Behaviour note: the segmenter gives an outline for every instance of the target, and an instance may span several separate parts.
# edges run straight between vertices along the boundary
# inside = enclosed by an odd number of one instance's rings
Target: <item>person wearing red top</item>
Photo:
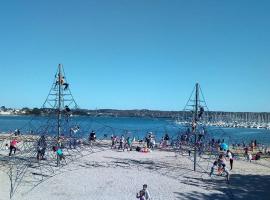
[[[9,156],[11,156],[12,152],[13,150],[15,155],[17,148],[17,144],[18,142],[16,138],[14,139],[10,142],[10,149]]]

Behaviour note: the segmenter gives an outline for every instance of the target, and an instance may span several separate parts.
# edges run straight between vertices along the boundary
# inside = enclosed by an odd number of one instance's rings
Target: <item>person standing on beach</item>
[[[148,136],[149,137],[145,137],[145,140],[147,148],[150,148],[150,137]]]
[[[232,170],[233,166],[233,156],[231,151],[229,150],[227,150],[227,155],[229,159],[230,163],[230,170]]]
[[[42,135],[38,141],[37,146],[37,160],[43,160],[45,155],[45,153],[47,146],[46,139],[44,135]]]
[[[247,160],[249,160],[248,147],[244,147],[244,155]]]
[[[116,137],[117,136],[113,135],[111,137],[111,143],[112,141],[111,145],[111,149],[116,148],[115,146],[116,144]]]
[[[127,150],[131,151],[132,149],[132,139],[129,137],[127,137],[126,142],[126,146]]]
[[[150,140],[150,148],[153,150],[155,146],[156,143],[155,142],[154,136],[152,136]]]
[[[16,129],[14,133],[16,137],[17,136],[20,135],[20,130],[18,129]]]
[[[96,139],[96,134],[92,129],[92,131],[89,136],[89,141],[91,146],[92,145],[94,141],[95,143]]]
[[[145,198],[146,200],[150,200],[151,198],[149,191],[147,189],[147,184],[144,184],[143,186],[143,190],[145,194]]]
[[[166,133],[164,137],[165,145],[168,146],[169,146],[169,141],[170,139],[168,133]]]
[[[124,136],[122,135],[120,138],[120,140],[118,150],[120,150],[120,149],[124,150],[123,145],[123,144],[125,140]]]
[[[254,141],[251,141],[251,150],[253,153],[255,145]]]
[[[248,153],[247,159],[250,163],[252,159],[252,154],[250,153]]]

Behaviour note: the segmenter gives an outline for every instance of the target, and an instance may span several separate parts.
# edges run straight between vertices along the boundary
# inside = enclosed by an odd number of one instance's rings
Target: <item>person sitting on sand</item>
[[[136,146],[135,150],[139,152],[141,152],[141,148],[142,149],[140,146]]]
[[[148,146],[144,146],[144,147],[140,149],[140,152],[147,153],[151,152],[149,148],[146,147]]]
[[[9,146],[10,150],[9,155],[10,157],[12,153],[13,150],[15,155],[17,148],[17,143],[19,142],[15,137],[10,143],[10,148]]]
[[[160,141],[160,145],[159,143],[161,149],[162,148],[163,148],[165,144],[163,143],[165,143],[164,138],[163,136]]]
[[[261,152],[260,152],[256,153],[256,154],[254,158],[256,160],[260,160],[261,156]]]

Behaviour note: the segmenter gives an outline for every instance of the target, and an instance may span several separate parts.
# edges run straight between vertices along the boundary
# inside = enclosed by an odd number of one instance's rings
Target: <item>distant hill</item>
[[[95,110],[83,109],[75,109],[77,110],[72,110],[72,114],[75,115],[94,116],[98,117],[102,116],[121,117],[136,117],[159,118],[169,118],[182,121],[186,120],[192,116],[192,112],[182,111],[165,111],[142,109],[125,110],[109,109],[99,109]],[[233,121],[242,122],[249,122],[270,123],[270,113],[266,112],[234,112],[214,111],[204,112],[204,119],[208,121],[216,121],[235,122]],[[45,109],[33,108],[25,108],[19,109],[5,108],[3,105],[0,109],[0,114],[8,114],[13,115],[11,114],[22,115],[45,115],[49,111]]]

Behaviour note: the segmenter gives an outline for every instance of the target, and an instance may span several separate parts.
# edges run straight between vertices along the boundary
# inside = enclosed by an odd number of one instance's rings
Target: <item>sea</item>
[[[143,139],[150,131],[154,134],[157,140],[159,140],[167,133],[169,134],[170,138],[175,139],[189,128],[175,123],[175,121],[171,119],[161,118],[149,118],[127,117],[100,117],[78,116],[73,116],[67,119],[62,118],[61,129],[63,135],[68,135],[71,128],[79,130],[75,133],[81,137],[88,137],[89,133],[92,131],[96,132],[97,137],[101,139],[110,139],[111,135],[122,135],[136,138],[137,139]],[[55,135],[57,131],[57,122],[55,118],[51,118],[39,116],[0,116],[0,133],[9,133],[13,132],[18,128],[22,134],[44,134]],[[257,140],[257,143],[268,145],[270,145],[270,130],[262,129],[238,128],[205,127],[205,131],[213,138],[218,139],[223,139],[229,144],[238,144],[243,143],[247,144],[253,140]]]

